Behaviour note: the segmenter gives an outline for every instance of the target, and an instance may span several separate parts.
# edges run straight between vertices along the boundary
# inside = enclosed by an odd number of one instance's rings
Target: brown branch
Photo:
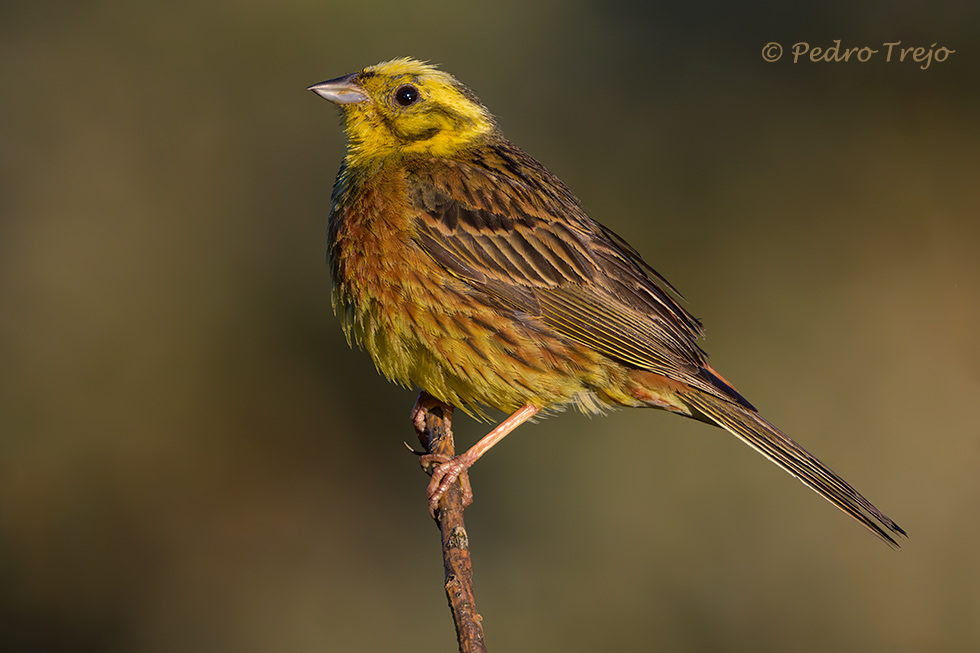
[[[486,653],[482,619],[476,611],[472,579],[472,565],[468,545],[468,537],[463,520],[463,490],[458,478],[444,494],[435,515],[435,519],[441,531],[445,576],[445,589],[455,625],[460,653]],[[452,406],[439,405],[428,409],[425,415],[425,433],[419,433],[419,440],[428,453],[450,458],[455,455],[453,438],[451,428]]]

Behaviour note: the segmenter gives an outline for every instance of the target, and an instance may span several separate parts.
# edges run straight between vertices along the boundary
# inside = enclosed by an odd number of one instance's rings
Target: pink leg
[[[526,404],[511,415],[464,453],[447,460],[440,460],[441,456],[423,455],[420,460],[424,464],[435,462],[441,462],[433,471],[431,480],[427,489],[429,499],[430,511],[434,514],[440,499],[451,484],[462,475],[485,453],[517,427],[538,413],[538,407],[531,404]],[[464,493],[463,501],[464,506],[472,503],[472,493],[468,481],[464,482],[462,478]]]

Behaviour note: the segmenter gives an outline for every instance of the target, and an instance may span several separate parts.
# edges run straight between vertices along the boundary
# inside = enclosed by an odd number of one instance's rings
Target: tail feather
[[[692,409],[699,412],[706,418],[734,435],[809,487],[891,545],[898,547],[897,536],[906,537],[904,530],[884,514],[838,475],[754,411],[721,398],[692,388],[679,394]]]

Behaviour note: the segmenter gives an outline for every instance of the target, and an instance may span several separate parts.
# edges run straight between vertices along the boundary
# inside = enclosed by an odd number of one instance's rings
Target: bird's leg
[[[459,477],[463,488],[463,507],[472,504],[473,496],[466,472],[480,457],[517,427],[538,413],[538,407],[532,404],[526,404],[511,415],[464,453],[447,460],[442,456],[428,454],[421,456],[420,461],[424,467],[438,462],[432,473],[432,477],[427,489],[429,499],[430,513],[434,513],[442,496],[451,484]]]

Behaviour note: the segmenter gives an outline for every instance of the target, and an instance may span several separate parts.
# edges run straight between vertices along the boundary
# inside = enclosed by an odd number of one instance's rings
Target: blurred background
[[[471,475],[477,500],[467,514],[479,602],[491,651],[970,651],[980,649],[980,426],[980,213],[980,7],[970,3],[826,3],[810,9],[713,2],[682,7],[636,2],[227,2],[5,3],[0,10],[0,645],[3,651],[261,651],[455,651],[454,631],[444,596],[438,533],[426,514],[425,477],[401,443],[414,437],[407,415],[416,395],[378,377],[365,353],[349,351],[331,310],[324,250],[329,193],[345,147],[336,109],[304,88],[391,57],[408,55],[438,63],[480,94],[510,137],[567,181],[592,214],[629,240],[681,291],[707,328],[712,363],[771,419],[849,480],[911,534],[902,551],[894,551],[724,432],[658,411],[630,410],[592,419],[570,413],[522,428],[479,463]],[[843,49],[892,43],[957,50],[942,63],[885,62],[883,50],[867,63],[791,63],[792,43],[830,48],[838,38]],[[489,428],[459,415],[456,442],[467,447]],[[784,59],[768,64],[760,55],[769,41],[783,44]]]

